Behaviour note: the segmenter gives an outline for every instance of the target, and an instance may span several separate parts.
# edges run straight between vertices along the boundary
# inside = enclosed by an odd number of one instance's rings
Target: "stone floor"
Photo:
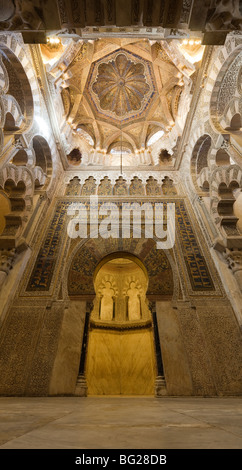
[[[150,398],[108,397],[72,398],[61,397],[57,398],[0,398],[0,449],[154,449],[242,449],[242,400],[238,398],[164,398],[160,399]]]

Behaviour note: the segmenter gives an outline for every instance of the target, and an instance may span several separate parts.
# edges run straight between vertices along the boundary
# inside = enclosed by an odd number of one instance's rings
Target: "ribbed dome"
[[[140,63],[135,63],[128,59],[124,53],[117,55],[116,59],[106,63],[101,63],[98,68],[98,75],[96,80],[92,87],[95,94],[98,96],[101,109],[111,111],[118,117],[123,116],[132,111],[139,111],[142,105],[142,101],[147,93],[149,92],[150,88],[146,81],[144,73],[144,66]]]

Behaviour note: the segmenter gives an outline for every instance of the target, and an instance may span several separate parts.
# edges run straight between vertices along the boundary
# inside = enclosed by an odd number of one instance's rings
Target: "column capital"
[[[16,255],[16,251],[15,248],[11,248],[13,249],[1,249],[0,252],[0,270],[8,275],[10,270],[12,269],[14,261]]]
[[[223,254],[223,255],[227,262],[229,267],[232,271],[234,273],[235,273],[242,270],[242,250],[236,249],[232,250],[226,249],[226,250]]]
[[[86,304],[86,309],[87,313],[91,314],[92,311],[94,307],[93,301],[88,301]]]
[[[151,313],[155,313],[156,311],[156,302],[154,301],[149,301],[149,311],[150,309]]]

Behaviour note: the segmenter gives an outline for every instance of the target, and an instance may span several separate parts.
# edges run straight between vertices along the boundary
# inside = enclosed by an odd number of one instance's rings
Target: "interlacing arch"
[[[223,136],[219,136],[216,144],[209,134],[205,133],[199,137],[194,146],[191,153],[192,154],[190,168],[190,172],[196,193],[200,196],[207,196],[207,194],[214,177],[213,171],[221,167],[227,167],[234,163],[234,154],[236,150],[229,145]],[[193,138],[189,145],[190,150],[191,145],[194,140]]]
[[[209,168],[210,164],[210,154],[211,150],[212,142],[211,136],[207,134],[203,134],[196,141],[191,154],[192,155],[191,160],[191,168],[190,166],[191,177],[196,191],[198,195],[203,195],[203,185],[204,181],[208,181],[208,174],[205,170]]]
[[[33,195],[33,189],[34,185],[33,182],[33,178],[30,170],[24,167],[20,167],[18,168],[15,166],[10,164],[6,166],[0,171],[0,186],[4,185],[5,181],[8,179],[12,179],[16,185],[19,181],[23,181],[26,187],[26,194],[25,192],[26,197],[30,198],[31,199]]]
[[[16,138],[20,139],[29,130],[33,123],[34,113],[40,114],[40,100],[38,83],[33,70],[32,64],[28,55],[28,52],[20,34],[11,34],[13,35],[0,34],[0,109],[1,113],[0,124],[0,151],[7,152],[9,156],[8,160],[15,165],[26,165],[30,167],[33,162],[30,161],[30,154],[26,148],[15,157],[19,148],[15,146],[16,142]],[[23,156],[25,150],[27,155]]]
[[[42,169],[42,168],[37,166],[37,167],[34,168],[33,173],[35,186],[35,190],[41,189],[45,184],[46,180],[46,176]]]
[[[219,148],[216,148],[219,140],[223,141],[223,138],[227,133],[228,139],[231,132],[227,129],[231,124],[231,120],[236,113],[241,109],[241,95],[242,87],[239,88],[239,76],[241,76],[241,70],[238,65],[237,70],[237,74],[232,75],[233,89],[236,93],[236,100],[233,92],[228,100],[226,97],[224,109],[219,117],[217,110],[218,100],[222,100],[221,87],[225,75],[229,72],[230,66],[242,50],[242,43],[237,46],[238,37],[233,35],[229,35],[224,46],[219,48],[213,52],[210,68],[208,72],[209,79],[204,78],[204,86],[201,96],[201,109],[202,123],[200,126],[200,117],[195,114],[189,139],[184,152],[182,165],[184,173],[184,180],[190,189],[192,181],[196,193],[202,196],[200,180],[197,182],[194,173],[191,177],[191,155],[193,155],[194,148],[199,138],[205,134],[209,134],[213,140],[208,158],[208,166],[211,168],[218,165],[222,165],[221,153],[217,155]],[[241,160],[235,147],[229,149],[225,149],[229,155],[237,164]]]
[[[228,131],[231,130],[237,130],[238,126],[234,123],[236,118],[238,114],[241,122],[240,109],[240,102],[238,97],[231,102],[230,102],[226,112],[222,119],[221,120],[221,124],[224,129]],[[241,100],[242,98],[242,92],[241,94]]]
[[[5,96],[7,102],[5,105],[5,114],[10,113],[14,119],[18,121],[19,127],[21,126],[21,132],[27,131],[33,122],[34,110],[34,104],[31,87],[29,81],[27,74],[24,69],[21,62],[11,50],[0,42],[0,49],[2,62],[3,62],[7,71],[9,80],[7,92]],[[13,131],[19,130],[17,129]]]
[[[183,157],[184,164],[184,168],[186,171],[186,173],[190,175],[191,156],[192,156],[194,148],[196,144],[196,143],[201,136],[205,134],[203,125],[199,126],[194,125],[194,128],[191,129],[191,132],[189,140],[185,148],[185,151]]]
[[[178,182],[177,178],[169,172],[165,173],[155,174],[146,173],[144,174],[136,173],[131,176],[123,175],[124,176],[100,175],[102,176],[96,174],[87,178],[82,173],[77,176],[70,176],[66,185],[65,195],[69,196],[88,195],[95,195],[95,194],[104,196],[117,195],[150,196],[167,195],[167,190],[163,189],[167,185],[163,183],[167,180],[171,183],[173,192],[172,195],[176,195],[177,191],[175,188]]]
[[[3,239],[5,247],[9,242],[9,246],[12,247],[20,236],[29,219],[29,217],[32,211],[33,203],[34,181],[30,170],[25,167],[19,167],[9,164],[0,171],[0,190],[2,195],[8,200],[9,204],[10,212],[5,214],[5,226],[0,237],[0,246]]]
[[[205,84],[204,95],[203,114],[205,117],[205,124],[209,121],[216,132],[223,133],[228,126],[229,122],[233,115],[234,109],[237,113],[239,109],[239,99],[241,95],[238,86],[238,78],[240,69],[242,65],[242,42],[240,45],[236,45],[236,40],[235,36],[229,36],[223,48],[219,50],[216,58],[213,63],[212,73],[209,74],[209,81]]]
[[[9,163],[17,167],[27,167],[32,173],[33,178],[35,183],[35,187],[39,189],[40,187],[45,185],[47,177],[46,173],[40,165],[38,165],[39,161],[36,161],[36,157],[33,148],[29,148],[25,147],[26,143],[22,135],[17,140],[15,137],[15,145],[12,149],[9,154]]]
[[[214,162],[216,166],[226,166],[230,165],[230,156],[228,152],[225,148],[221,147],[218,149],[216,149],[215,158],[215,162]]]
[[[53,153],[55,154],[56,151],[54,143],[51,141],[49,146],[49,144],[44,137],[38,134],[33,137],[30,147],[33,153],[33,162],[35,166],[40,169],[39,176],[41,172],[42,174],[41,180],[45,190],[47,188],[50,182],[53,175]]]
[[[103,289],[106,287],[107,283],[110,283],[111,287],[112,288],[114,292],[114,296],[117,297],[118,293],[118,288],[116,284],[115,280],[113,276],[109,274],[106,274],[102,279],[100,283],[96,287],[96,292],[99,296],[100,298],[103,294]]]
[[[203,168],[198,177],[197,182],[198,186],[201,188],[203,192],[209,192],[210,186],[210,170],[207,166],[206,168]]]
[[[1,55],[0,56],[0,88],[2,92],[2,93],[6,94],[8,90],[9,86],[9,80],[7,70],[4,64],[3,63]]]
[[[33,178],[36,174],[36,171],[41,179],[35,178],[37,186],[41,185],[44,190],[50,187],[52,179],[54,176],[53,166],[55,161],[57,160],[57,151],[55,143],[51,135],[47,142],[45,137],[39,133],[33,137],[28,149],[24,147],[24,149],[28,155],[28,166],[33,172]],[[39,168],[39,170],[35,170],[35,168]]]
[[[143,289],[141,284],[134,275],[131,275],[127,277],[125,281],[125,285],[123,291],[123,293],[124,297],[128,295],[127,293],[130,288],[131,283],[134,283],[135,285],[135,287],[138,291],[140,296],[145,294],[144,290]]]
[[[219,228],[221,225],[226,226],[230,225],[231,226],[236,227],[236,222],[235,217],[233,213],[233,205],[236,200],[233,194],[234,189],[238,188],[242,188],[242,169],[237,165],[231,165],[228,167],[218,168],[212,173],[211,178],[210,197],[211,195],[210,206],[211,212],[214,218],[216,224]]]
[[[19,104],[15,98],[13,96],[9,95],[4,95],[6,96],[2,96],[2,100],[4,108],[5,115],[5,119],[3,125],[4,133],[7,134],[11,134],[15,133],[20,130],[21,126],[24,121],[24,116],[21,109]]]
[[[33,112],[38,115],[42,114],[41,113],[41,109],[39,93],[38,87],[38,83],[28,56],[25,50],[21,35],[5,35],[0,35],[0,48],[1,50],[13,65],[18,74],[18,77],[23,84],[23,92],[25,96],[26,120],[25,124],[27,129],[32,123]]]

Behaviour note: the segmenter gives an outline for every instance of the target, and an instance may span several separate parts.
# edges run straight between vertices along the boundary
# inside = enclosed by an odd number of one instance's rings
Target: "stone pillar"
[[[88,334],[88,330],[90,318],[91,313],[93,309],[93,303],[91,302],[92,303],[87,303],[86,310],[86,315],[84,328],[83,339],[81,355],[79,370],[76,387],[75,394],[77,396],[83,397],[87,397],[87,393],[88,391],[85,372],[86,358],[87,352]]]
[[[140,160],[141,164],[145,164],[145,154],[143,149],[140,154]]]
[[[148,164],[152,163],[151,162],[151,153],[149,151],[145,150],[144,155],[145,159],[145,163]]]
[[[14,249],[4,249],[0,250],[0,291],[9,273],[13,266],[14,258],[15,260],[16,250]]]
[[[155,397],[159,397],[167,395],[166,383],[164,373],[162,357],[158,327],[157,323],[156,308],[156,303],[154,302],[150,302],[149,307],[150,310],[152,314],[153,322],[154,339],[155,345],[155,349],[157,368],[157,376],[155,382]]]
[[[74,396],[77,383],[77,378],[79,373],[85,323],[86,315],[86,302],[82,300],[71,300],[64,303],[62,300],[63,318],[61,324],[60,333],[58,339],[58,345],[51,374],[51,379],[49,389],[49,395],[54,396]]]
[[[224,253],[224,257],[226,260],[230,269],[231,269],[236,280],[238,284],[240,290],[242,293],[242,250],[237,249],[233,249],[229,250],[227,248]]]

